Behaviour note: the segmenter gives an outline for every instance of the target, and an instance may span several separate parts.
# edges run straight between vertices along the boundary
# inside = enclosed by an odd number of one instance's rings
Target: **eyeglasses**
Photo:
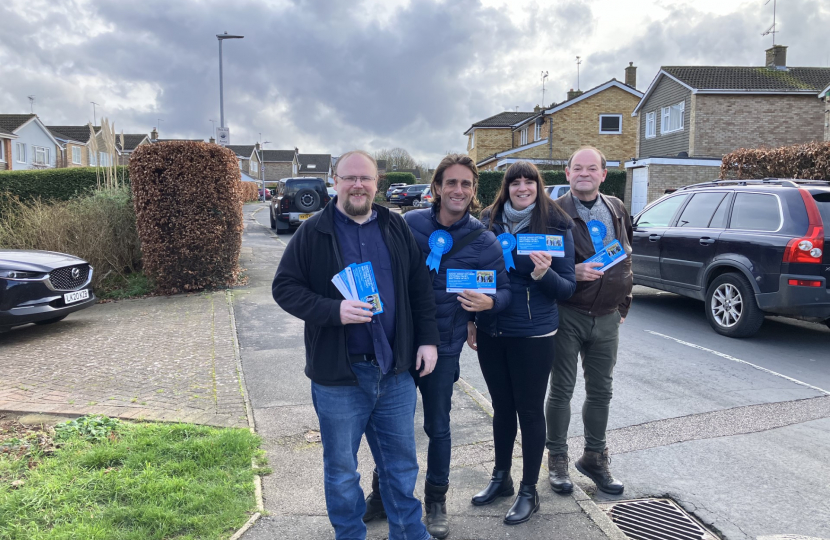
[[[375,182],[377,178],[372,176],[342,176],[336,175],[341,179],[343,183],[348,184],[355,184],[359,180],[363,184],[369,184]]]

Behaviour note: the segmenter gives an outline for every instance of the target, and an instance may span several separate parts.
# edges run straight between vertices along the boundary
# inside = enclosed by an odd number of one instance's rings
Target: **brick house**
[[[4,138],[5,144],[3,169],[10,170],[55,168],[58,161],[61,146],[49,130],[35,114],[0,114],[0,130],[7,134]]]
[[[626,70],[627,84],[613,79],[587,91],[569,91],[566,101],[546,109],[539,107],[533,112],[504,113],[473,125],[468,131],[468,153],[482,170],[503,170],[515,161],[526,160],[542,165],[564,166],[569,156],[580,146],[589,145],[596,146],[606,155],[609,167],[620,167],[623,162],[636,153],[636,122],[629,117],[643,94],[636,89],[636,67],[631,65]]]
[[[145,134],[124,134],[124,146],[121,145],[121,134],[116,135],[116,148],[118,155],[118,165],[128,165],[131,155],[136,148],[143,145],[151,144],[149,136]]]
[[[766,50],[766,65],[761,67],[695,66],[662,67],[632,114],[638,125],[638,141],[636,157],[625,164],[627,175],[625,200],[633,215],[668,191],[684,186],[718,178],[722,156],[740,148],[775,147],[827,139],[830,116],[827,94],[830,90],[830,68],[786,67],[786,47],[779,45]]]
[[[12,170],[12,141],[18,137],[10,131],[0,128],[0,171],[7,170]]]
[[[85,167],[90,166],[92,156],[90,155],[89,142],[91,137],[89,125],[76,125],[72,126],[47,126],[60,145],[60,153],[56,167],[64,167],[68,168],[77,167]],[[101,126],[94,126],[95,133],[99,132]]]
[[[292,150],[260,150],[259,156],[264,172],[264,177],[265,181],[277,181],[283,178],[289,178],[297,175],[299,168],[298,153],[296,148]]]
[[[331,175],[331,154],[297,154],[299,166],[297,176],[319,177],[327,180]]]
[[[255,179],[259,179],[259,162],[257,154],[258,144],[256,145],[228,145],[224,147],[231,150],[236,154],[239,164],[241,172]],[[254,163],[252,168],[251,164],[252,159]],[[252,169],[255,171],[252,174]]]

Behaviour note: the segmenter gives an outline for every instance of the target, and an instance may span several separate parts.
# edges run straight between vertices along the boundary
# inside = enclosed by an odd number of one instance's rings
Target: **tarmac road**
[[[623,499],[670,496],[709,527],[729,540],[750,540],[760,536],[789,534],[830,539],[830,513],[825,510],[830,495],[830,330],[825,325],[769,316],[757,336],[738,340],[716,335],[706,320],[702,302],[637,286],[632,310],[622,327],[608,439],[614,473],[627,483]],[[584,395],[580,378],[573,398],[570,448],[572,461],[579,456],[581,445],[581,405]],[[462,356],[462,378],[488,397],[475,353],[466,348]],[[594,487],[580,475],[573,476],[589,494]],[[257,213],[256,221],[268,227],[267,211]],[[618,500],[602,494],[593,494],[597,503]],[[280,235],[286,244],[291,235]]]

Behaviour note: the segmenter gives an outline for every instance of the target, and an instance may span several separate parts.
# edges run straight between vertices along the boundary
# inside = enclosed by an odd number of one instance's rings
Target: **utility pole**
[[[542,71],[541,73],[542,87],[542,100],[541,104],[543,108],[546,108],[545,103],[545,81],[547,77],[548,79],[548,71]]]
[[[222,34],[216,34],[219,44],[219,65],[220,87],[220,128],[225,128],[224,116],[223,93],[223,71],[222,48],[222,42],[226,39],[241,39],[245,36],[237,35],[229,35],[226,31]]]
[[[264,172],[264,144],[270,144],[270,141],[266,141],[261,143],[261,148],[259,157],[260,159],[260,173],[262,189],[262,201],[266,202],[266,198]]]
[[[577,80],[577,90],[580,90],[580,76],[579,69],[582,62],[580,58],[580,56],[576,56],[577,72],[578,79]]]

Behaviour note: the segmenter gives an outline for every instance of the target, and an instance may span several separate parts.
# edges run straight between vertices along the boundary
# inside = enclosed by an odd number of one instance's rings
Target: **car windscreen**
[[[287,191],[288,196],[294,195],[302,189],[312,189],[322,194],[326,192],[323,182],[318,180],[311,180],[307,181],[292,181],[286,183]]]

